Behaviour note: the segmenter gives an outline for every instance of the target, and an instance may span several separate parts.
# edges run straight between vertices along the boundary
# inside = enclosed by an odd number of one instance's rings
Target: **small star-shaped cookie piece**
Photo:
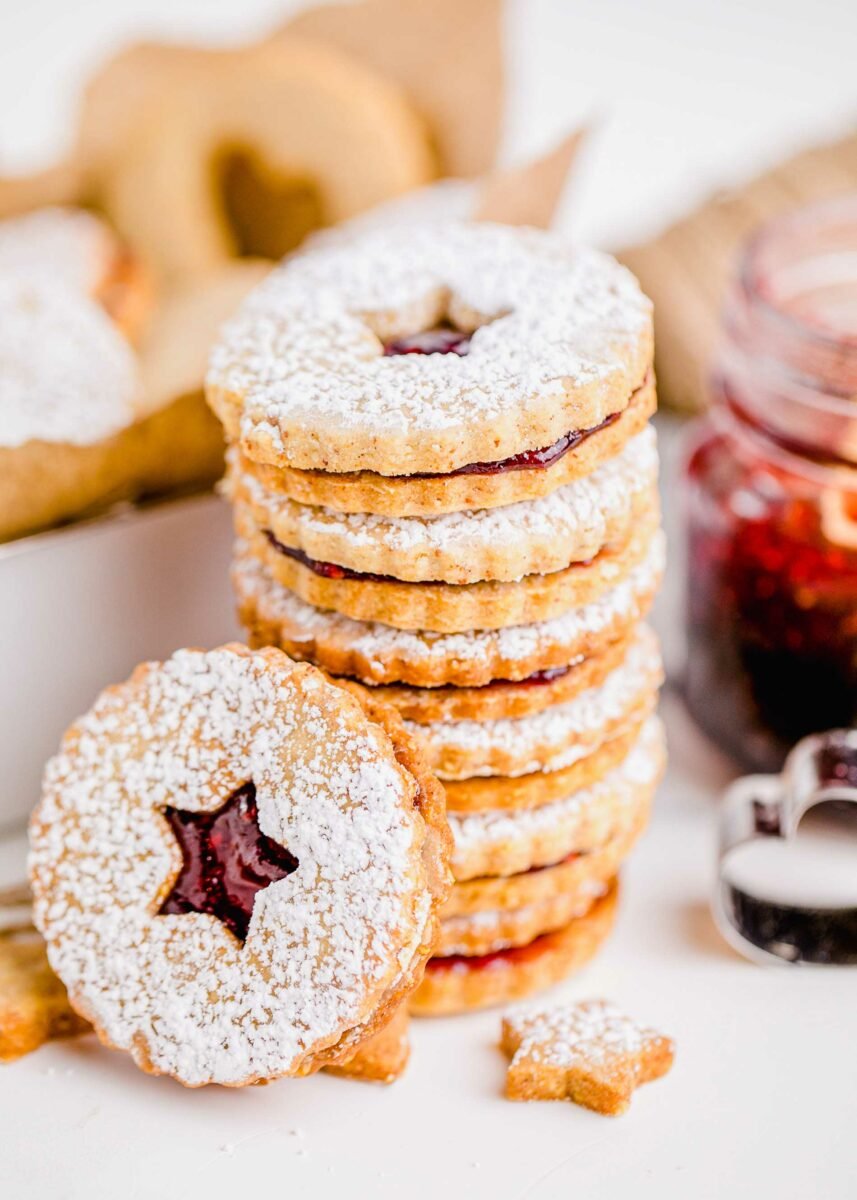
[[[89,1030],[89,1024],[71,1009],[64,986],[50,968],[43,940],[33,931],[14,935],[0,936],[0,1062],[7,1062],[29,1053],[50,1039],[75,1035]]]
[[[670,1069],[675,1052],[672,1040],[633,1021],[604,999],[507,1014],[502,1023],[502,1048],[512,1058],[507,1071],[506,1096],[514,1100],[567,1099],[605,1115],[618,1115],[627,1110],[635,1087],[663,1076]]]

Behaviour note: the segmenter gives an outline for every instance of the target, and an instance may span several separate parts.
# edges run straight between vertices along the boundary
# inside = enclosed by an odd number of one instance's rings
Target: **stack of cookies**
[[[440,938],[412,1007],[417,1012],[450,1012],[516,997],[556,981],[593,953],[612,924],[617,869],[643,827],[665,754],[654,709],[662,669],[656,641],[643,622],[662,573],[664,547],[658,521],[656,436],[647,424],[655,408],[651,307],[631,275],[606,255],[571,248],[551,234],[489,225],[447,224],[374,231],[320,243],[275,271],[248,299],[213,351],[206,390],[231,443],[228,483],[238,534],[234,573],[241,617],[253,646],[275,645],[394,706],[424,743],[430,764],[446,788],[456,884],[442,914]]]

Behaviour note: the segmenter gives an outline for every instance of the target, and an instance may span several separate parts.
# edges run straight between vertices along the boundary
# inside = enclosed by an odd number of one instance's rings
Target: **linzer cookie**
[[[594,600],[545,621],[490,630],[472,630],[442,635],[423,630],[402,630],[377,622],[356,621],[336,612],[311,606],[278,582],[267,567],[239,542],[232,574],[241,619],[254,645],[279,645],[293,657],[311,661],[334,674],[358,678],[370,684],[393,684],[400,681],[418,687],[482,687],[496,680],[523,681],[538,672],[567,666],[625,636],[646,615],[661,578],[664,562],[664,537],[656,532],[642,561]]]
[[[607,891],[606,887],[595,888],[588,894],[557,892],[543,899],[517,909],[484,909],[472,914],[449,917],[441,922],[438,938],[435,945],[435,956],[442,957],[459,954],[473,956],[479,956],[528,944],[538,937],[566,926],[572,919],[584,916],[597,896]]]
[[[563,798],[598,781],[622,761],[639,738],[644,721],[631,724],[582,758],[561,769],[547,771],[539,770],[516,776],[479,776],[458,780],[444,781],[448,811],[462,814],[482,812],[488,810],[512,811],[537,808]]]
[[[647,806],[663,771],[664,759],[663,733],[657,718],[651,718],[644,726],[639,738],[625,759],[615,768],[589,787],[579,789],[552,803],[519,811],[491,810],[469,814],[448,813],[454,841],[453,868],[457,881],[489,875],[509,875],[535,867],[557,863],[570,853],[583,851],[599,845],[609,836],[618,816],[639,806]]]
[[[447,1015],[509,1002],[558,983],[572,972],[584,966],[595,954],[610,932],[615,915],[618,891],[615,883],[603,897],[596,900],[586,914],[575,918],[558,930],[540,936],[522,946],[512,947],[483,955],[450,955],[431,958],[422,981],[410,1000],[410,1010],[417,1015]]]
[[[626,407],[649,370],[652,354],[652,310],[632,276],[603,254],[571,248],[552,234],[497,226],[461,223],[372,231],[344,244],[322,245],[288,262],[251,295],[214,349],[208,377],[208,396],[231,438],[253,462],[338,473],[368,470],[381,475],[447,474],[473,463],[501,460],[552,445],[572,431],[591,429]],[[411,353],[410,338],[444,327],[443,353]]]
[[[0,1062],[8,1062],[30,1053],[48,1040],[76,1035],[89,1029],[87,1022],[77,1015],[68,1003],[65,989],[48,964],[42,939],[33,931],[22,931],[13,935],[5,934],[0,940]]]
[[[278,651],[227,646],[211,652],[180,651],[164,664],[143,664],[126,683],[107,690],[70,730],[46,771],[42,799],[31,823],[31,871],[37,924],[46,938],[49,957],[77,1012],[92,1023],[103,1043],[127,1050],[144,1070],[172,1075],[190,1087],[213,1082],[235,1086],[343,1063],[385,1025],[418,982],[434,939],[437,908],[447,894],[446,832],[441,795],[392,710],[371,702],[366,708],[306,665],[292,663]]]
[[[546,866],[532,867],[516,874],[500,876],[481,876],[456,883],[441,912],[443,920],[461,916],[512,911],[544,903],[558,896],[575,897],[580,901],[591,901],[602,894],[645,827],[648,819],[653,788],[642,790],[634,803],[626,806],[615,806],[601,837],[594,828],[577,841],[578,849],[571,850],[561,861]]]
[[[605,546],[627,542],[632,522],[643,512],[656,510],[657,457],[654,430],[648,427],[627,443],[621,452],[590,474],[543,497],[505,506],[424,517],[387,517],[374,514],[341,514],[329,509],[304,505],[267,490],[249,471],[233,463],[228,492],[272,542],[301,560],[335,564],[355,574],[383,576],[404,582],[470,584],[486,580],[515,581],[526,575],[547,574],[595,559]]]
[[[331,1065],[325,1068],[328,1073],[351,1079],[374,1083],[391,1084],[404,1073],[410,1057],[409,1022],[407,1007],[402,1005],[386,1025],[360,1045],[354,1056],[342,1063]]]
[[[634,508],[629,531],[623,539],[606,545],[591,561],[574,561],[563,569],[546,574],[531,573],[511,581],[488,580],[462,586],[430,581],[411,583],[390,576],[356,572],[333,563],[319,562],[277,541],[269,531],[260,530],[242,505],[235,506],[236,531],[253,555],[263,561],[274,578],[310,604],[334,610],[358,620],[383,623],[402,629],[452,633],[540,622],[591,602],[627,575],[630,570],[646,558],[657,524],[658,512],[656,496],[646,492]]]
[[[172,281],[205,274],[242,255],[280,258],[318,226],[342,220],[431,180],[437,172],[426,129],[400,89],[344,54],[304,39],[221,50],[142,45],[126,52],[111,64],[88,94],[81,145],[100,204],[116,225],[141,251],[160,276]]]
[[[485,720],[456,720],[422,723],[407,721],[406,726],[423,737],[429,763],[441,779],[456,780],[481,776],[515,777],[538,771],[558,771],[587,756],[618,733],[647,717],[654,707],[663,673],[655,636],[644,625],[622,661],[605,675],[603,681],[565,702],[520,717]]]
[[[252,469],[267,489],[287,495],[298,502],[348,513],[360,512],[392,516],[426,516],[507,505],[542,497],[588,474],[612,458],[645,427],[657,408],[654,377],[650,373],[632,396],[626,408],[605,418],[598,427],[568,433],[551,445],[497,460],[467,464],[451,473],[386,476],[371,471],[334,473],[255,463]]]
[[[520,681],[496,680],[483,687],[415,687],[403,684],[370,687],[371,695],[396,708],[402,717],[422,725],[440,722],[518,718],[543,711],[570,700],[585,691],[601,685],[610,673],[626,657],[631,637],[611,642],[602,652],[592,656],[579,658],[567,666],[539,671]]]

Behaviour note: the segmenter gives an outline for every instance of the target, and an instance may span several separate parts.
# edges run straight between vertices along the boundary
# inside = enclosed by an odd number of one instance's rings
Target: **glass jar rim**
[[[766,223],[746,241],[738,264],[737,284],[746,303],[785,335],[826,350],[857,355],[857,327],[852,335],[839,332],[811,322],[785,309],[772,298],[770,289],[764,286],[771,270],[763,265],[763,257],[779,242],[799,234],[803,236],[830,225],[852,225],[857,235],[857,192],[850,192],[834,198],[816,202],[784,214]]]

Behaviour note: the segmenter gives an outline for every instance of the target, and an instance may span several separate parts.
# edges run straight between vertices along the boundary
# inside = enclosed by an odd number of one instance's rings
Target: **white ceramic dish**
[[[135,508],[124,508],[95,520],[0,546],[0,761],[3,765],[0,787],[0,830],[24,823],[37,798],[42,768],[69,722],[88,707],[105,683],[125,679],[138,661],[163,657],[182,645],[212,646],[237,635],[228,576],[231,536],[228,506],[211,494]]]

